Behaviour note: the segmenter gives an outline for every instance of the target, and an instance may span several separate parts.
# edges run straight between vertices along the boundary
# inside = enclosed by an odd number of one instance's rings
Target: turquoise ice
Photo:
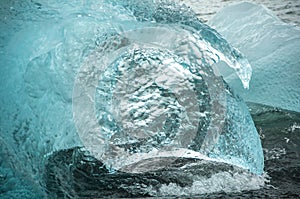
[[[53,152],[74,147],[85,147],[93,156],[102,161],[111,172],[118,169],[130,172],[127,166],[137,160],[143,160],[149,157],[166,156],[203,158],[213,161],[225,162],[245,169],[257,174],[263,174],[263,155],[259,137],[245,103],[232,91],[219,74],[216,63],[222,61],[235,70],[243,87],[248,88],[251,77],[251,66],[241,53],[230,45],[222,36],[213,29],[199,21],[193,12],[185,6],[167,1],[147,1],[143,2],[129,1],[118,3],[120,1],[71,1],[64,3],[53,1],[37,3],[29,2],[10,5],[0,15],[8,21],[1,22],[1,42],[0,46],[1,70],[0,108],[1,112],[1,161],[7,161],[5,165],[1,163],[1,171],[10,170],[14,179],[22,179],[10,194],[24,193],[29,195],[44,194],[43,174],[45,161]],[[9,187],[2,192],[8,193]]]
[[[265,104],[271,106],[278,107],[299,112],[300,110],[300,61],[299,57],[300,51],[300,31],[299,27],[289,24],[283,22],[271,13],[272,12],[263,6],[243,2],[233,5],[223,9],[218,13],[208,23],[219,32],[233,45],[245,54],[251,64],[253,71],[251,85],[249,90],[244,90],[237,76],[233,74],[235,72],[225,69],[223,74],[227,82],[247,101]]]

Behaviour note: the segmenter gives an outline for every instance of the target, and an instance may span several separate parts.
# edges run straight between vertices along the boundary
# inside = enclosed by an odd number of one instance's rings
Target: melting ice
[[[206,192],[199,181],[212,183],[220,179],[233,182],[227,187],[213,187],[207,192],[222,191],[233,191],[257,188],[262,183],[257,176],[263,173],[263,156],[260,140],[246,105],[240,97],[232,91],[219,74],[216,64],[222,61],[234,70],[245,89],[249,86],[252,70],[249,63],[239,51],[231,46],[222,36],[213,29],[199,21],[193,12],[183,5],[167,1],[112,1],[84,2],[71,1],[64,3],[50,2],[16,4],[13,8],[4,12],[12,23],[1,23],[9,32],[2,36],[1,57],[2,61],[1,72],[1,104],[1,176],[6,176],[15,184],[11,187],[4,179],[1,191],[5,197],[15,196],[19,194],[26,198],[39,197],[46,194],[50,197],[71,196],[86,196],[86,192],[77,187],[78,182],[88,176],[96,181],[88,186],[98,185],[93,190],[95,194],[110,195],[109,188],[117,185],[116,178],[123,182],[119,197],[126,192],[130,196],[149,195],[154,196],[171,194],[170,190],[184,186],[184,193],[191,188],[190,194],[197,194]],[[168,182],[154,178],[161,175],[169,178]],[[22,10],[25,8],[29,10],[12,15],[13,10]],[[245,186],[249,181],[244,179],[255,179],[252,185]],[[89,172],[80,179],[80,171]],[[179,175],[182,180],[181,184],[176,184]],[[127,181],[129,179],[141,179],[135,182]],[[159,182],[153,184],[153,178]],[[103,180],[97,181],[100,175]]]

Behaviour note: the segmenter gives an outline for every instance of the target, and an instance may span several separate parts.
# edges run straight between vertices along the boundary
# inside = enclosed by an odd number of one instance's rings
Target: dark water
[[[257,129],[260,134],[264,151],[265,165],[265,172],[267,173],[269,181],[264,188],[252,191],[246,191],[239,193],[222,193],[206,195],[204,196],[208,198],[300,198],[300,120],[300,113],[287,111],[281,109],[254,104],[248,104]]]
[[[270,184],[275,187],[263,190],[264,195],[272,197],[296,197],[300,195],[300,124],[300,114],[295,112],[290,112],[275,108],[265,108],[257,106],[254,106],[252,112],[253,118],[257,128],[261,135],[265,156],[265,170],[270,177]],[[256,193],[261,193],[260,191]]]
[[[48,191],[50,197],[66,198],[81,197],[79,198],[112,197],[139,198],[150,197],[147,187],[151,186],[155,187],[162,183],[175,183],[181,186],[189,186],[192,180],[188,177],[187,173],[193,175],[210,176],[216,172],[225,171],[229,171],[239,172],[238,168],[233,167],[225,164],[203,162],[200,164],[186,168],[183,175],[181,170],[177,168],[185,164],[200,162],[199,160],[187,159],[178,159],[171,164],[168,169],[155,172],[149,172],[145,174],[137,174],[119,173],[109,174],[101,162],[88,155],[84,151],[79,148],[74,148],[67,150],[59,151],[50,156],[46,165],[46,171],[45,179]],[[225,192],[201,195],[186,196],[183,198],[193,198],[197,197],[206,198],[298,198],[300,194],[300,125],[300,113],[293,112],[261,105],[250,103],[248,104],[257,129],[260,134],[264,150],[266,181],[265,186],[257,190],[245,191],[233,193],[225,193]],[[132,187],[123,187],[119,184],[130,185]],[[160,163],[163,164],[163,160],[159,159]],[[145,190],[143,194],[143,187],[139,187],[143,185]],[[174,198],[172,197],[163,197],[166,198]]]

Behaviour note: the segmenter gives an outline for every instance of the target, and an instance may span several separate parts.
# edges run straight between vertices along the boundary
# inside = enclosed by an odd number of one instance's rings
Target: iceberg
[[[131,29],[127,26],[99,38],[97,49],[85,61],[79,70],[74,86],[73,99],[73,108],[75,123],[81,139],[85,147],[96,157],[105,162],[108,167],[113,170],[120,170],[127,165],[147,158],[161,156],[166,153],[171,156],[188,157],[191,152],[180,150],[185,148],[214,158],[221,161],[238,165],[256,173],[261,174],[263,170],[263,156],[260,148],[256,150],[261,144],[250,115],[240,99],[232,93],[221,78],[217,76],[213,70],[212,65],[222,60],[235,70],[246,88],[251,76],[251,68],[247,61],[237,50],[233,48],[215,31],[200,22],[193,13],[171,2],[165,1],[159,1],[155,3],[128,1],[115,4],[125,7],[142,25]],[[138,11],[147,9],[151,8],[147,13]],[[181,10],[180,16],[176,13],[176,9]]]
[[[208,23],[224,36],[231,44],[239,49],[247,58],[251,64],[253,72],[250,89],[244,90],[238,80],[238,78],[232,71],[222,68],[225,64],[220,64],[221,69],[223,76],[230,86],[234,88],[245,101],[259,103],[275,107],[279,107],[285,109],[300,112],[300,61],[299,57],[300,51],[300,28],[283,22],[271,13],[272,12],[263,6],[250,3],[242,2],[226,7],[216,14]]]
[[[192,187],[195,194],[202,181],[191,176],[196,167],[192,164],[218,165],[214,175],[199,172],[197,176],[214,176],[207,179],[212,184],[220,175],[237,183],[240,191],[245,187],[245,179],[229,177],[235,173],[246,175],[249,180],[263,173],[263,155],[260,139],[246,105],[240,97],[232,90],[219,74],[216,64],[223,61],[235,72],[244,88],[249,87],[252,71],[251,66],[242,54],[213,29],[199,21],[194,13],[182,4],[169,1],[115,1],[79,2],[74,0],[67,3],[53,1],[29,2],[8,8],[5,14],[10,23],[0,24],[7,29],[1,52],[1,75],[0,104],[1,147],[0,176],[6,176],[21,183],[10,189],[11,181],[4,181],[0,193],[5,197],[15,196],[23,192],[25,198],[33,198],[52,197],[51,178],[56,175],[61,182],[61,176],[71,175],[58,165],[56,170],[52,171],[53,164],[68,165],[68,169],[81,167],[81,162],[70,163],[68,156],[74,152],[71,158],[84,158],[88,163],[80,169],[87,169],[96,163],[104,168],[91,174],[95,178],[105,174],[106,183],[123,175],[145,177],[150,171],[152,177],[162,171],[165,175],[174,169],[184,176],[184,164],[188,168],[187,179],[194,183],[187,183],[185,189]],[[170,195],[170,188],[179,186],[173,176],[164,186],[154,188],[150,195]],[[63,193],[71,194],[77,188],[67,189],[73,182],[67,181],[62,184]],[[148,185],[139,184],[140,188],[134,191],[151,189],[151,177]],[[81,148],[90,154],[85,158],[74,149]],[[28,10],[15,15],[13,10],[23,10],[25,6]],[[127,191],[133,191],[129,184],[124,182]],[[230,185],[227,190],[236,191],[236,186]],[[215,187],[210,192],[223,191]],[[250,188],[262,185],[256,184]]]

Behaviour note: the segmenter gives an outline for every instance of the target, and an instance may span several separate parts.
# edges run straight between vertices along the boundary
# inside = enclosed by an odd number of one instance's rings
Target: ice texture
[[[231,73],[233,71],[219,69],[223,72],[225,79],[246,101],[260,103],[272,106],[295,111],[300,112],[300,45],[300,28],[287,24],[281,21],[269,10],[263,6],[245,2],[232,5],[225,8],[219,12],[210,20],[208,24],[215,28],[219,32],[234,46],[238,48],[248,59],[251,64],[253,71],[250,88],[249,90],[244,90],[238,81],[238,77]]]
[[[214,30],[199,21],[193,12],[185,6],[166,1],[147,1],[143,2],[129,1],[105,1],[89,2],[69,1],[65,3],[57,1],[24,2],[8,1],[1,11],[1,17],[6,20],[1,21],[1,40],[0,53],[1,65],[0,114],[1,169],[0,177],[7,176],[9,180],[2,180],[1,194],[6,197],[22,193],[28,194],[30,198],[42,198],[47,194],[44,176],[45,172],[45,163],[54,152],[79,146],[84,147],[112,173],[117,170],[129,173],[140,169],[130,170],[130,165],[152,158],[164,156],[204,159],[238,166],[257,174],[263,173],[263,155],[259,137],[247,108],[242,100],[230,90],[228,86],[218,74],[215,64],[223,60],[236,71],[244,87],[248,86],[251,76],[251,68],[248,62],[239,51],[234,48]],[[17,187],[12,187],[13,180],[20,179]],[[155,164],[154,170],[159,168],[159,164]]]

